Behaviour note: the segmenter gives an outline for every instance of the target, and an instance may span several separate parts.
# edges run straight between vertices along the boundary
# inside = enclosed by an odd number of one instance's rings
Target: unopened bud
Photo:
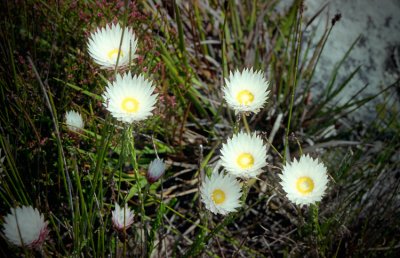
[[[162,159],[156,158],[149,164],[149,167],[146,176],[149,183],[151,184],[155,182],[160,178],[162,177],[165,171],[165,164]]]

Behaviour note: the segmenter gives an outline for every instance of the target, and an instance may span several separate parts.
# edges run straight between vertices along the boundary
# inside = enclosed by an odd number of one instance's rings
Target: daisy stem
[[[198,189],[199,194],[200,192],[200,187],[203,182],[206,175],[205,174],[204,167],[202,166],[203,160],[203,146],[201,143],[199,146],[199,160],[198,164],[199,168],[198,179],[198,185],[197,183]],[[201,212],[202,209],[202,203],[199,197],[198,202],[198,207]]]
[[[163,176],[161,176],[160,181],[160,194],[158,212],[160,214],[159,218],[157,213],[157,216],[156,221],[159,220],[161,227],[161,229],[164,229],[164,224],[163,215],[166,213],[165,208],[163,201]],[[149,235],[148,256],[151,256],[152,251],[154,248],[153,244],[154,240],[152,235],[154,227],[152,227],[152,230]],[[151,135],[151,138],[153,146],[154,151],[157,158],[160,159],[158,154],[156,145],[154,139],[154,135]],[[162,236],[162,233],[157,226],[157,230],[159,234],[159,239],[163,239],[163,243],[165,246],[165,240]],[[150,195],[150,185],[148,185],[148,193],[146,194]],[[160,250],[162,246],[162,244],[161,243],[159,246]],[[165,253],[164,255],[166,258],[167,254]],[[154,198],[157,200],[157,197]]]
[[[140,202],[141,218],[141,222],[143,230],[144,231],[140,231],[143,232],[144,236],[143,235],[141,236],[143,243],[143,245],[142,254],[146,254],[147,244],[147,235],[145,223],[145,216],[144,201],[144,197],[142,191],[140,182],[139,177],[138,165],[137,160],[136,151],[134,145],[135,145],[132,126],[130,127],[129,128],[129,134],[131,138],[130,143],[131,150],[131,154],[133,162],[134,175],[135,177],[138,194],[138,197]]]
[[[247,121],[247,117],[246,117],[245,113],[241,113],[244,126],[247,133],[250,134],[250,130],[249,125]]]
[[[318,210],[318,205],[314,204],[311,204],[310,207],[311,216],[313,228],[313,232],[317,238],[317,241],[321,240],[320,239],[320,232],[321,232],[320,228]]]
[[[128,241],[124,240],[123,243],[123,257],[126,257],[126,245],[127,247],[126,242]],[[125,238],[126,236],[127,238],[127,235],[126,230],[124,225],[123,233]],[[125,211],[124,209],[124,213],[125,215]],[[125,224],[125,220],[124,223]]]
[[[240,129],[240,125],[241,115],[239,112],[237,115],[236,113],[236,120],[233,126],[233,134],[237,134],[238,133]]]
[[[243,182],[242,192],[241,201],[243,205],[246,201],[250,187],[249,184],[249,180],[247,180]]]
[[[297,213],[298,211],[299,221],[299,227],[302,227],[304,224],[304,219],[301,208],[299,205],[296,205]]]
[[[127,126],[124,128],[124,132],[122,140],[123,140],[121,148],[121,156],[122,156],[120,160],[118,175],[117,195],[117,200],[115,201],[119,202],[119,198],[121,186],[122,178],[122,168],[125,161],[127,157],[127,153],[129,153],[129,138],[131,134],[131,130],[129,130],[129,126]]]

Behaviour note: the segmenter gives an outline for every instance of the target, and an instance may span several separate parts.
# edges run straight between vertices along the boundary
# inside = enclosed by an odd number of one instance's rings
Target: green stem
[[[250,134],[250,129],[249,125],[247,121],[247,117],[246,117],[245,113],[241,112],[243,113],[241,113],[244,126],[247,133]]]
[[[121,156],[119,162],[118,180],[117,189],[117,203],[119,203],[119,196],[121,187],[122,177],[122,172],[124,164],[125,160],[126,162],[127,155],[126,151],[127,149],[129,154],[129,142],[131,131],[130,129],[129,131],[129,126],[126,126],[124,130],[124,131],[121,148]]]
[[[145,223],[145,214],[144,203],[144,199],[139,178],[139,171],[138,167],[137,158],[134,139],[132,125],[128,130],[129,135],[132,139],[129,141],[131,149],[131,154],[133,162],[134,173],[140,204],[141,218],[141,222],[143,230],[142,232],[144,236],[142,234],[141,238],[143,242],[143,246],[142,253],[144,257],[147,252],[147,233]]]
[[[240,124],[241,116],[239,112],[237,115],[236,113],[236,119],[233,125],[233,134],[237,134],[240,130]]]
[[[314,204],[311,204],[310,207],[311,216],[313,228],[313,232],[316,237],[316,241],[317,241],[316,245],[318,248],[321,238],[321,231],[319,221],[319,216],[318,205]]]
[[[310,213],[311,220],[312,232],[315,237],[315,242],[314,244],[319,256],[324,257],[326,257],[326,245],[323,233],[322,233],[319,221],[319,209],[318,204],[311,204],[310,207]]]
[[[301,208],[300,206],[296,205],[297,213],[298,211],[299,221],[299,226],[300,228],[303,227],[305,221],[304,220],[304,219]]]
[[[242,204],[245,204],[248,194],[250,188],[249,183],[249,181],[247,180],[243,182],[242,193],[242,195],[240,199],[241,199]]]

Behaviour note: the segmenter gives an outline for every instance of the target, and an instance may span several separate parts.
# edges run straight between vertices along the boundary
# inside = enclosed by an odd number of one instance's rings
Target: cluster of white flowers
[[[153,86],[153,82],[147,79],[142,75],[133,75],[129,72],[122,74],[117,74],[115,81],[108,83],[106,90],[103,94],[104,104],[105,108],[118,120],[122,122],[129,123],[137,122],[145,119],[152,115],[152,110],[154,110],[158,94],[154,94],[155,86]],[[99,28],[89,37],[88,47],[89,53],[95,62],[105,69],[123,68],[128,66],[133,59],[137,57],[135,53],[137,49],[138,41],[134,33],[131,28],[122,29],[118,23],[104,28]]]
[[[233,211],[240,206],[241,186],[233,177],[244,179],[256,178],[267,164],[266,160],[267,156],[267,149],[261,137],[255,134],[241,132],[228,139],[226,143],[222,145],[221,154],[221,163],[228,175],[213,173],[209,179],[208,177],[202,182],[201,191],[201,197],[207,209],[214,213],[225,214]],[[322,164],[308,156],[303,155],[297,160],[284,166],[282,174],[280,175],[282,188],[286,193],[288,199],[298,205],[305,205],[312,204],[321,200],[327,187],[328,180],[326,167]],[[269,83],[261,71],[255,71],[251,68],[240,71],[231,72],[225,80],[226,85],[223,89],[224,98],[229,107],[234,110],[236,114],[242,113],[245,115],[252,113],[256,114],[262,109],[266,102],[269,92]]]
[[[261,137],[255,134],[241,132],[228,139],[226,143],[222,145],[221,154],[221,163],[227,173],[225,176],[217,172],[212,174],[210,178],[206,178],[202,183],[201,190],[201,196],[206,208],[215,214],[219,213],[224,215],[240,207],[241,185],[235,178],[236,177],[243,179],[256,178],[261,172],[266,165],[267,149]],[[237,71],[230,73],[229,78],[225,79],[226,84],[223,89],[224,97],[229,107],[233,109],[237,114],[242,112],[246,115],[250,113],[258,113],[265,104],[269,93],[269,83],[261,71],[253,71],[253,69],[245,69],[241,72]]]
[[[124,123],[135,123],[146,119],[151,116],[156,104],[158,94],[154,93],[155,89],[154,83],[150,80],[145,78],[142,74],[138,75],[134,75],[130,71],[122,73],[118,73],[113,81],[108,82],[106,89],[102,95],[103,99],[103,105],[111,114],[117,120]],[[137,57],[136,53],[138,41],[132,29],[130,28],[123,28],[118,24],[114,24],[103,28],[99,28],[89,37],[88,47],[89,53],[96,63],[105,69],[123,69],[130,65],[131,61]],[[123,209],[116,202],[115,209],[112,213],[112,221],[115,229],[121,231],[130,227],[133,222],[133,212],[127,207],[127,203]],[[157,159],[150,163],[147,178],[149,183],[153,183],[159,179],[165,172],[165,165],[162,160]]]
[[[125,123],[131,123],[143,120],[151,116],[156,104],[158,94],[154,94],[155,86],[153,86],[153,82],[142,75],[132,75],[129,71],[122,74],[117,74],[115,80],[109,82],[104,93],[102,94],[104,107],[118,120]],[[117,23],[98,28],[89,37],[87,46],[89,54],[100,67],[106,69],[124,69],[137,57],[136,52],[138,43],[138,39],[131,28],[123,28]],[[77,132],[83,129],[84,123],[81,115],[77,112],[73,111],[68,111],[65,116],[67,126],[70,131]]]
[[[151,116],[156,104],[158,94],[154,93],[155,87],[152,81],[147,79],[142,75],[132,75],[129,71],[122,74],[117,74],[115,80],[108,83],[105,91],[102,95],[104,100],[103,104],[113,117],[122,122],[127,123],[131,123],[141,121]],[[108,69],[123,69],[129,65],[133,59],[137,57],[136,52],[138,41],[131,28],[123,28],[118,24],[112,24],[103,28],[99,28],[90,35],[88,42],[88,52],[93,59],[101,68]],[[30,206],[23,206],[11,210],[11,213],[6,216],[4,220],[4,234],[9,241],[16,245],[32,248],[40,247],[45,240],[48,234],[48,222],[44,222],[44,217],[35,209]],[[115,229],[119,231],[125,230],[131,226],[133,222],[133,212],[127,207],[127,203],[122,209],[116,202],[114,211],[112,211],[112,221]],[[65,125],[71,132],[78,133],[83,131],[84,125],[84,121],[81,114],[76,111],[71,110],[65,113]],[[165,165],[162,160],[156,159],[150,164],[148,176],[149,184],[157,181],[163,174],[165,170]],[[1,158],[1,149],[0,151],[0,161],[3,163],[4,158]],[[0,172],[4,169],[1,163]]]
[[[259,177],[267,163],[267,148],[262,138],[255,133],[238,132],[222,144],[220,162],[225,171],[219,172],[217,168],[210,176],[205,178],[200,187],[201,200],[212,213],[225,215],[238,209],[241,205],[242,188],[240,180],[246,180]],[[116,120],[125,123],[132,123],[144,120],[151,116],[156,104],[158,95],[155,91],[154,83],[142,75],[134,75],[129,71],[121,74],[117,73],[115,80],[109,82],[102,96],[104,106]],[[325,193],[328,182],[327,169],[323,164],[307,155],[302,155],[300,159],[284,165],[280,175],[281,185],[288,199],[298,205],[307,205],[320,201]],[[88,46],[89,54],[100,67],[106,69],[126,68],[136,56],[138,41],[131,28],[121,28],[119,24],[113,24],[103,28],[99,28],[89,37]],[[237,70],[230,73],[223,88],[224,99],[230,108],[234,110],[236,114],[242,113],[246,116],[252,113],[257,114],[264,106],[267,100],[269,92],[269,83],[262,71],[256,71],[252,69]],[[49,233],[48,222],[44,220],[44,216],[31,206],[14,207],[4,219],[3,232],[5,237],[13,244],[30,248],[37,248],[42,246]],[[134,223],[134,214],[128,207],[127,202],[123,208],[117,202],[112,213],[112,222],[115,229],[123,232]],[[146,177],[150,185],[162,177],[166,169],[164,161],[158,158],[150,162]],[[81,132],[84,127],[84,121],[81,114],[75,111],[68,111],[65,115],[65,123],[68,129],[73,132]],[[0,149],[0,161],[3,161]],[[1,163],[0,173],[4,165]]]
[[[102,94],[103,100],[103,105],[111,114],[117,120],[124,123],[132,123],[144,120],[151,116],[156,104],[158,94],[154,93],[155,89],[154,83],[142,75],[134,75],[129,71],[122,74],[117,74],[115,80],[108,83],[104,93]],[[88,44],[89,53],[95,62],[105,69],[122,69],[128,66],[133,59],[137,57],[136,53],[138,41],[131,28],[121,28],[119,24],[116,24],[97,29],[90,37]],[[127,207],[127,203],[123,209],[116,202],[115,209],[112,213],[112,219],[114,228],[120,231],[124,230],[130,227],[133,222],[133,212]],[[163,175],[165,169],[165,163],[161,160],[157,159],[150,163],[147,178],[150,184],[156,181]]]
[[[151,116],[156,104],[158,94],[154,93],[155,89],[154,83],[142,75],[134,75],[129,71],[122,74],[117,74],[115,80],[108,83],[104,93],[102,95],[104,101],[103,105],[111,114],[117,120],[124,123],[132,123],[144,120]],[[133,59],[137,57],[136,53],[138,41],[131,28],[125,28],[125,34],[119,24],[116,24],[97,29],[90,37],[88,44],[89,53],[95,62],[105,69],[122,69],[128,66]],[[127,207],[127,203],[123,209],[116,202],[115,209],[112,213],[112,221],[115,229],[121,231],[130,227],[133,222],[133,212]],[[165,172],[165,165],[163,161],[159,159],[155,159],[149,166],[147,177],[149,183],[153,183],[159,179]]]

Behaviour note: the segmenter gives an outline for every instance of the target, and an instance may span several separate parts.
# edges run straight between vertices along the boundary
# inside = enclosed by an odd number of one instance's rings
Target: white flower
[[[117,74],[115,82],[109,82],[107,86],[106,91],[103,95],[104,101],[105,99],[104,105],[109,112],[119,121],[130,123],[137,121],[143,120],[152,115],[151,111],[155,108],[156,100],[158,94],[153,94],[155,87],[153,86],[151,81],[145,79],[143,75],[136,76],[132,76],[130,72],[122,75]]]
[[[267,151],[262,139],[254,133],[253,135],[241,132],[230,139],[228,139],[227,143],[222,145],[221,154],[222,154],[221,158],[222,164],[229,173],[235,176],[243,178],[254,178],[262,172],[262,168],[267,164],[266,159],[267,155],[266,153]]]
[[[112,221],[114,226],[116,230],[122,231],[127,229],[133,224],[134,215],[133,213],[128,207],[126,202],[125,205],[122,209],[116,202],[115,204],[115,209],[112,213]]]
[[[165,164],[162,159],[156,158],[149,164],[148,172],[147,172],[146,176],[149,183],[153,183],[155,182],[164,174],[165,170]]]
[[[31,206],[21,206],[23,207],[12,208],[11,213],[7,215],[4,219],[4,227],[3,232],[9,241],[14,244],[20,246],[26,246],[30,248],[36,248],[41,246],[44,242],[49,232],[48,227],[48,221],[45,222],[43,215],[41,215],[37,209],[35,209]]]
[[[225,78],[226,85],[223,89],[225,99],[230,108],[231,108],[237,112],[249,112],[258,113],[261,108],[263,107],[266,102],[269,91],[268,88],[270,83],[265,79],[264,74],[260,71],[254,72],[252,67],[251,69],[244,69],[241,74],[238,70],[230,73],[229,78]]]
[[[293,163],[286,164],[283,168],[282,174],[279,175],[282,181],[280,183],[283,189],[287,194],[288,199],[296,204],[303,205],[311,204],[321,200],[326,190],[328,181],[327,170],[323,163],[319,163],[318,160],[306,155],[302,155],[298,161],[295,159]]]
[[[65,117],[65,122],[69,130],[76,132],[77,132],[84,128],[84,122],[82,117],[80,113],[75,111],[67,111]]]
[[[114,69],[116,65],[117,59],[119,54],[118,66],[121,67],[127,66],[131,60],[138,56],[135,54],[137,47],[137,39],[131,28],[125,28],[123,39],[120,49],[120,45],[122,33],[122,29],[118,23],[116,24],[110,25],[103,28],[98,28],[95,32],[91,34],[88,43],[88,49],[89,53],[96,63],[100,65],[102,68],[109,69]]]
[[[215,214],[219,213],[225,215],[231,212],[236,210],[241,205],[239,200],[242,194],[241,191],[241,187],[238,181],[233,177],[228,174],[224,176],[221,172],[221,174],[217,172],[212,174],[210,178],[206,177],[200,188],[202,202],[204,203],[206,208]]]

